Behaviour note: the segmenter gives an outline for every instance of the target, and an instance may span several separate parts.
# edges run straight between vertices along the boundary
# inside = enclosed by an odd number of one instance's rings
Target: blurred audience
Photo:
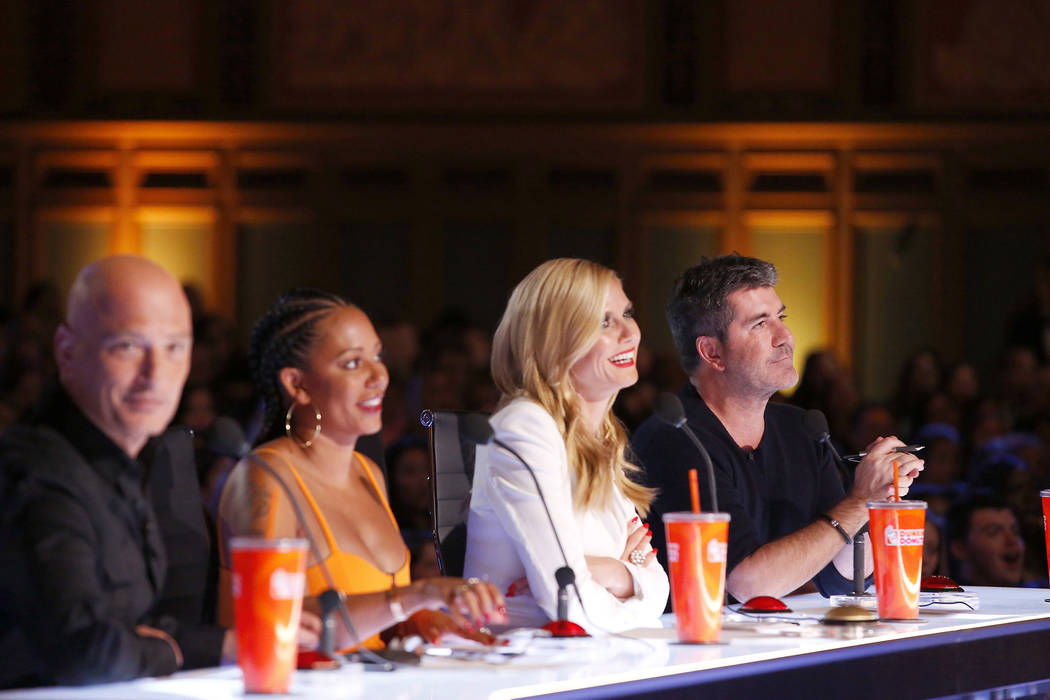
[[[788,402],[805,409],[817,409],[823,412],[828,422],[830,435],[840,452],[848,442],[854,415],[860,402],[859,396],[852,378],[842,365],[833,351],[827,350],[820,350],[809,353],[805,361],[799,383]],[[891,431],[879,434],[886,435],[897,434]],[[864,446],[870,445],[871,439]]]
[[[944,553],[945,543],[943,534],[945,522],[942,516],[927,511],[924,529],[924,540],[921,578],[937,575],[946,575],[945,566],[946,557]]]
[[[904,434],[911,434],[923,423],[922,412],[931,396],[938,390],[941,380],[941,370],[940,361],[936,353],[931,348],[919,348],[907,359],[899,371],[897,388],[893,402],[893,411]]]
[[[931,348],[917,348],[901,366],[891,399],[884,404],[860,393],[846,363],[828,348],[815,351],[807,357],[798,387],[787,400],[803,408],[817,408],[826,414],[833,440],[842,452],[862,452],[878,436],[901,434],[925,446],[926,471],[912,487],[911,496],[929,501],[931,520],[979,493],[999,498],[1011,508],[1024,543],[1023,578],[1028,582],[1047,576],[1038,490],[1050,485],[1050,369],[1042,330],[1044,311],[1050,307],[1050,257],[1036,279],[1034,302],[1007,336],[999,365],[985,377],[964,357],[945,365]],[[430,530],[430,483],[426,478],[429,461],[419,414],[423,408],[494,412],[499,396],[490,374],[491,334],[461,312],[449,309],[423,330],[406,318],[387,318],[376,325],[391,379],[384,402],[381,442],[386,452],[393,506],[407,537]],[[207,308],[202,291],[186,284],[195,337],[190,373],[175,420],[193,429],[203,501],[211,512],[231,463],[215,458],[203,450],[205,436],[216,415],[231,415],[242,423],[250,439],[259,431],[259,401],[246,370],[245,356],[232,320]],[[0,431],[27,412],[56,375],[51,340],[62,317],[61,296],[54,282],[35,283],[13,309],[0,311]],[[637,356],[639,383],[619,393],[613,410],[630,431],[651,414],[656,396],[662,391],[676,391],[685,378],[676,354],[642,346]],[[946,572],[946,552],[935,567]]]
[[[409,435],[402,438],[388,449],[385,456],[388,475],[388,491],[391,508],[407,543],[413,536],[424,535],[430,532],[432,525],[431,509],[432,501],[429,474],[429,452],[426,441],[419,436]]]
[[[1022,583],[1024,571],[1023,564],[1025,548],[1016,516],[1004,501],[993,496],[978,496],[953,505],[948,517],[948,544],[953,579],[963,585],[1002,586],[1016,586]]]

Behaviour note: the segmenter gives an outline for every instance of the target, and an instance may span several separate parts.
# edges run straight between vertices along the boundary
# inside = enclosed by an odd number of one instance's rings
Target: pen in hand
[[[905,453],[915,453],[924,449],[925,445],[905,445],[893,449],[892,452]],[[867,456],[868,452],[862,452],[860,453],[847,455],[843,456],[842,460],[853,461],[859,461]]]

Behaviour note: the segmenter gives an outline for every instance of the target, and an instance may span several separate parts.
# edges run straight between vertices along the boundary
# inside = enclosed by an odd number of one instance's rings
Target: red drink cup
[[[1042,504],[1044,531],[1044,536],[1046,544],[1048,564],[1048,574],[1050,574],[1050,529],[1048,529],[1048,523],[1050,523],[1050,490],[1040,490]]]
[[[301,539],[233,538],[231,542],[232,562],[232,582],[238,662],[243,672],[245,693],[287,693],[296,658],[297,646],[296,642],[303,600],[307,543]]]
[[[870,531],[875,569],[875,581],[879,617],[883,619],[914,619],[918,617],[918,604],[921,581],[922,560],[926,503],[922,501],[868,501]]]
[[[721,628],[721,616],[724,599],[728,529],[730,517],[728,513],[707,513],[673,512],[664,514],[673,609],[675,614],[678,639],[682,642],[718,642]]]

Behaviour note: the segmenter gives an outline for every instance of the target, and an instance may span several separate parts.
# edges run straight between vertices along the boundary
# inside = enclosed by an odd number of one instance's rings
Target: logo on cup
[[[679,544],[676,542],[667,542],[667,554],[669,563],[672,562],[677,563],[679,560]]]
[[[913,546],[922,545],[924,541],[924,529],[896,529],[891,525],[887,525],[884,532],[885,546]]]
[[[708,542],[706,549],[706,558],[709,563],[720,563],[726,561],[727,553],[727,543],[713,539]]]
[[[305,574],[296,572],[289,572],[282,569],[275,569],[271,575],[270,580],[270,597],[274,600],[292,600],[302,595],[305,588]]]
[[[232,594],[234,598],[240,598],[242,591],[242,579],[240,573],[234,572],[232,576],[231,586],[232,588]]]

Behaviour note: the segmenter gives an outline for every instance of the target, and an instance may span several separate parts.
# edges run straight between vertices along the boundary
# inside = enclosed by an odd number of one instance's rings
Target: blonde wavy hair
[[[514,289],[494,337],[491,362],[493,378],[501,393],[501,407],[519,396],[531,399],[542,406],[554,419],[565,442],[569,464],[576,477],[574,504],[580,510],[601,506],[608,502],[614,487],[631,501],[642,516],[646,515],[655,492],[630,479],[628,475],[640,471],[626,459],[627,436],[623,426],[611,411],[615,395],[610,399],[597,433],[590,431],[584,422],[578,396],[569,371],[587,353],[599,337],[608,286],[620,280],[615,272],[597,263],[584,259],[561,258],[547,261],[528,274]]]

